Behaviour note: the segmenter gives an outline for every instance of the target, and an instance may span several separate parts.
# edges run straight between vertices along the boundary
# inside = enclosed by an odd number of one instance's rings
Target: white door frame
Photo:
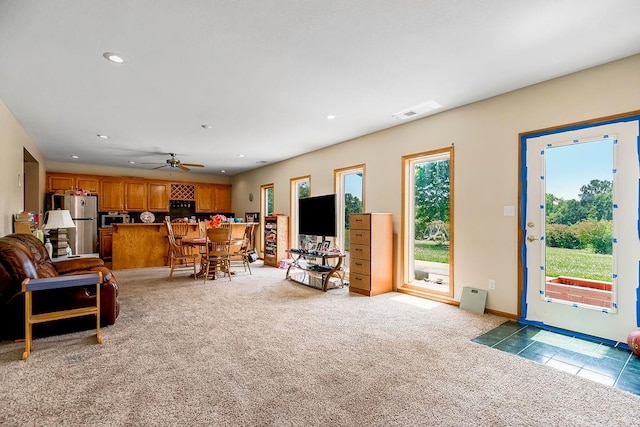
[[[625,342],[627,334],[640,325],[640,290],[639,286],[640,244],[640,203],[639,199],[640,159],[640,115],[635,115],[521,135],[520,169],[521,173],[520,239],[521,303],[519,322],[573,335],[593,338],[613,344]],[[544,273],[544,262],[540,241],[528,242],[526,236],[539,231],[527,226],[528,218],[536,215],[536,209],[544,209],[543,204],[532,198],[540,195],[540,183],[535,181],[544,179],[544,172],[535,171],[536,167],[544,168],[543,152],[546,144],[562,144],[562,141],[584,140],[598,137],[602,139],[616,134],[618,155],[616,167],[614,202],[615,211],[614,242],[618,256],[614,272],[617,282],[617,310],[594,310],[575,305],[554,303],[540,295],[539,276]],[[540,240],[544,242],[544,226],[539,228]],[[539,212],[535,223],[539,224]]]

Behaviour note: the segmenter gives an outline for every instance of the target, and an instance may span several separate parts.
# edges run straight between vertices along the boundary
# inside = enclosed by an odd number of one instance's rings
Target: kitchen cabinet
[[[125,210],[129,211],[140,212],[147,211],[148,203],[148,185],[146,181],[140,180],[124,180],[124,186],[125,192],[124,196],[125,202],[124,204]]]
[[[225,213],[232,212],[231,195],[231,186],[226,184],[193,183],[156,180],[149,180],[142,178],[86,175],[52,172],[47,174],[47,192],[62,193],[72,190],[81,189],[99,195],[98,208],[99,212],[121,211],[144,212],[142,211],[165,212],[170,212],[170,200],[195,200],[195,208],[197,213],[211,213],[216,212]]]
[[[58,175],[49,174],[47,177],[47,192],[63,192],[67,190],[72,190],[75,186],[75,177],[71,176],[62,175]]]
[[[99,193],[99,180],[97,177],[85,176],[76,176],[76,188],[95,194]]]
[[[225,185],[216,185],[214,189],[215,199],[215,212],[232,212],[231,195],[231,186]]]
[[[206,213],[215,212],[215,194],[213,185],[201,184],[195,185],[195,212],[202,212]]]
[[[99,192],[99,180],[97,176],[68,174],[58,173],[49,173],[47,176],[47,192],[63,193],[69,190],[73,190],[80,189],[95,194]]]
[[[100,191],[98,200],[99,204],[99,211],[103,212],[114,211],[120,211],[125,210],[125,205],[124,196],[125,192],[124,187],[124,179],[113,178],[111,179],[100,179]]]
[[[231,186],[227,185],[213,184],[197,184],[195,190],[196,208],[196,212],[202,212],[206,213],[215,212],[232,212],[231,199]]]
[[[100,228],[99,231],[99,253],[100,257],[104,260],[112,260],[112,228]]]
[[[148,182],[148,210],[152,212],[168,212],[170,209],[169,203],[170,197],[170,184],[162,182]]]

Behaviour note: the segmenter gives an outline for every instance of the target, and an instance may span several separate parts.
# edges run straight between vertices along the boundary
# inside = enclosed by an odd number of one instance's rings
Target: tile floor
[[[640,358],[627,350],[589,341],[544,330],[534,326],[522,325],[512,321],[508,321],[496,328],[472,340],[472,341],[527,358],[533,361],[553,367],[557,369],[636,394],[640,396]]]

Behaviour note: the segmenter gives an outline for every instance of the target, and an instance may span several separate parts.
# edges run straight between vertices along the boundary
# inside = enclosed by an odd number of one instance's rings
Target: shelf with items
[[[267,265],[277,267],[281,261],[287,257],[288,243],[288,217],[283,215],[273,215],[265,218],[264,235],[264,264]]]
[[[308,286],[321,289],[326,292],[329,289],[343,288],[347,284],[344,280],[345,276],[345,272],[343,266],[343,261],[346,255],[335,251],[309,251],[297,249],[292,249],[287,251],[293,256],[286,273],[286,279]]]

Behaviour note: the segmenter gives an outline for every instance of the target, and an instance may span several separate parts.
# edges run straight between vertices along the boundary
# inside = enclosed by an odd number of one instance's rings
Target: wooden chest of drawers
[[[392,215],[387,213],[363,213],[350,215],[350,233],[349,254],[350,258],[349,265],[350,269],[349,278],[350,291],[370,296],[392,291],[393,287],[392,274],[393,251],[392,244],[393,238]]]

